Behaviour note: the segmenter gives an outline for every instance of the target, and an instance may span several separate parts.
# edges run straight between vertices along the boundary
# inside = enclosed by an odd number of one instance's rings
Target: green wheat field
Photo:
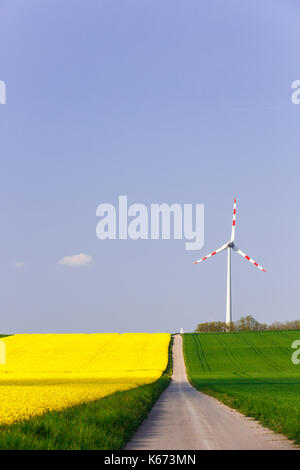
[[[183,335],[184,345],[184,354],[189,380],[195,388],[217,398],[232,407],[239,410],[246,415],[257,419],[264,425],[300,443],[300,365],[294,365],[291,359],[294,351],[291,347],[293,341],[300,340],[300,330],[294,331],[282,331],[221,333],[192,333]]]

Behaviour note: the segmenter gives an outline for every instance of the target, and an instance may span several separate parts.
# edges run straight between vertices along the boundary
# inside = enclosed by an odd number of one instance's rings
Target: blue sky
[[[1,332],[53,332],[160,331],[192,331],[200,321],[225,319],[226,254],[222,253],[205,264],[194,266],[192,262],[223,244],[230,237],[233,197],[237,197],[237,245],[267,269],[266,275],[235,254],[232,259],[233,319],[250,313],[263,322],[300,318],[299,269],[299,234],[300,106],[291,103],[291,82],[300,78],[299,39],[299,1],[217,0],[115,1],[2,0],[0,7],[0,77],[7,85],[7,104],[0,105],[1,205],[1,235],[0,294]],[[186,251],[182,240],[99,240],[96,236],[96,207],[103,202],[117,203],[118,195],[127,195],[129,203],[203,203],[205,207],[205,244],[200,252]],[[63,257],[84,252],[93,258],[92,265],[73,268],[56,263]],[[16,262],[24,262],[24,267],[15,267]]]

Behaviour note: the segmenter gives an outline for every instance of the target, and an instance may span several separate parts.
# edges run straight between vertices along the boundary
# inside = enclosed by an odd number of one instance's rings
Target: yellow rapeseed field
[[[0,364],[0,424],[9,424],[42,414],[48,411],[61,409],[106,396],[117,391],[126,390],[156,381],[167,366],[170,335],[163,333],[153,334],[129,333],[127,334],[24,334],[2,338],[6,346],[6,364]]]

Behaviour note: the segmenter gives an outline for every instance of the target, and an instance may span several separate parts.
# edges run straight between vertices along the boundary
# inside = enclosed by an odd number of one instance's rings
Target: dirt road
[[[295,449],[294,445],[284,437],[264,428],[255,421],[244,416],[219,402],[215,399],[197,391],[191,386],[187,380],[182,350],[182,337],[178,335],[174,337],[173,356],[173,374],[171,383],[158,400],[145,420],[127,445],[125,449],[191,450],[196,449],[264,449],[268,450],[285,449]]]

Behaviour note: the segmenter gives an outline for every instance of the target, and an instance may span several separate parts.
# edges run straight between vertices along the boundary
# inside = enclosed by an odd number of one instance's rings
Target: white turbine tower
[[[249,261],[258,268],[266,273],[266,270],[238,248],[234,243],[235,237],[236,215],[236,198],[234,198],[233,221],[232,225],[232,229],[230,241],[221,246],[220,248],[206,256],[193,263],[197,264],[222,251],[227,249],[227,289],[226,312],[226,324],[229,326],[232,321],[232,316],[231,293],[231,249]]]

